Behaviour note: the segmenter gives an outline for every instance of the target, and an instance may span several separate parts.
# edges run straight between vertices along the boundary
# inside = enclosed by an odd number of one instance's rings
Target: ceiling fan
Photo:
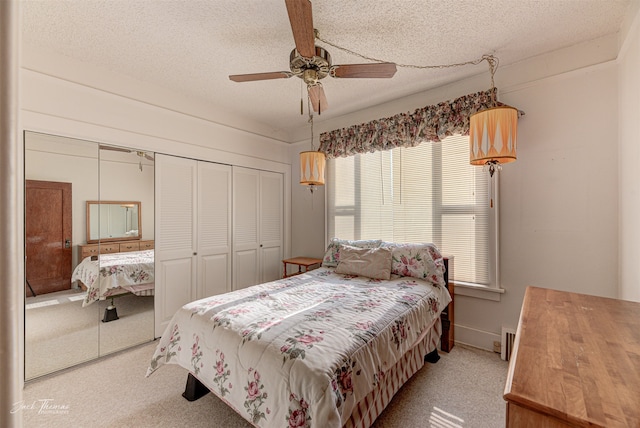
[[[307,85],[309,97],[314,110],[319,114],[328,109],[328,103],[320,80],[328,75],[335,78],[392,78],[396,71],[396,64],[387,62],[339,65],[332,65],[330,54],[324,49],[315,45],[317,33],[313,25],[311,0],[285,0],[286,5],[295,43],[295,47],[290,54],[290,71],[282,71],[248,74],[230,75],[229,79],[236,82],[267,80],[296,76],[302,79]]]
[[[139,168],[142,172],[142,159],[144,158],[150,161],[154,162],[154,157],[148,154],[147,152],[133,149],[130,149],[112,146],[103,145],[99,145],[99,150],[106,150],[122,152],[129,153],[135,153],[139,158]]]
[[[101,150],[107,150],[123,152],[130,153],[134,153],[141,158],[143,157],[150,161],[154,161],[154,158],[146,152],[133,149],[122,148],[113,146],[100,145],[99,148]]]

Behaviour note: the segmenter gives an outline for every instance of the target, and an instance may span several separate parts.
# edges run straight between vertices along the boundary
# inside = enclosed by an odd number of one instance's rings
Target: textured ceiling
[[[230,82],[227,75],[288,70],[290,52],[294,44],[284,0],[108,0],[39,1],[22,0],[23,42],[179,92],[186,96],[206,101],[229,117],[242,117],[243,129],[295,143],[297,130],[307,126],[305,116],[300,115],[301,80],[297,78],[241,83]],[[503,65],[618,32],[631,0],[410,0],[348,1],[312,0],[313,21],[322,38],[338,45],[377,59],[399,63],[422,65],[448,64],[469,61],[490,53],[496,55]],[[420,70],[399,67],[393,79],[335,79],[328,77],[322,80],[330,108],[315,120],[324,121],[374,105],[426,90],[488,70],[486,62],[479,65],[446,69]],[[317,45],[327,48],[335,65],[367,62],[317,41]]]

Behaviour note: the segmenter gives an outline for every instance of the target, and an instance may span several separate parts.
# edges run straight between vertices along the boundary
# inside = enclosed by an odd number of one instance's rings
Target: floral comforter
[[[395,276],[388,281],[336,274],[333,268],[324,267],[303,274],[192,302],[181,308],[174,316],[159,342],[147,372],[147,377],[164,364],[178,364],[187,369],[212,391],[254,425],[264,427],[342,427],[359,401],[375,388],[387,371],[439,321],[439,314],[451,300],[446,288],[425,280]]]
[[[91,257],[87,257],[77,266],[72,275],[71,281],[80,280],[87,288],[87,292],[82,306],[87,306],[98,300],[102,300],[125,290],[140,295],[153,295],[153,286],[155,281],[154,270],[154,249],[142,251],[124,252],[108,254],[101,254],[97,260],[91,260]]]

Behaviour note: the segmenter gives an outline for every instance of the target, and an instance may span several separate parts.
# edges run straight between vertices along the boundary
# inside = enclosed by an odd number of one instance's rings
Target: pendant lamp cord
[[[499,64],[499,59],[491,55],[487,55],[483,57],[487,62],[489,67],[491,82],[491,91],[492,103],[494,107],[498,106],[496,95],[494,76],[496,71]],[[493,193],[495,184],[494,179],[494,164],[490,163],[489,165],[490,173],[489,195],[490,201],[490,208],[493,208]]]
[[[311,108],[311,103],[310,96],[308,96],[307,99],[309,116],[308,123],[310,123],[311,136],[311,151],[315,151],[314,142],[314,128],[313,111]],[[312,197],[312,210],[313,208],[313,195],[315,187],[316,186],[312,183],[309,187]]]
[[[499,64],[498,58],[492,55],[486,55],[482,59],[487,61],[489,68],[491,80],[491,94],[493,106],[497,108],[497,103],[495,87],[494,76]]]
[[[457,67],[468,65],[478,65],[483,61],[487,61],[491,58],[496,58],[492,55],[487,54],[478,59],[458,63],[435,65],[420,65],[406,64],[394,62],[395,63],[397,67],[420,69],[441,69]],[[314,33],[316,39],[324,43],[342,51],[369,61],[382,63],[389,62],[393,62],[393,61],[384,60],[364,55],[331,42],[322,37],[317,30]]]
[[[444,69],[472,65],[477,65],[485,61],[488,63],[491,76],[492,101],[495,107],[497,107],[497,101],[495,93],[494,75],[499,65],[499,59],[493,55],[489,54],[486,54],[479,58],[472,60],[457,63],[433,65],[423,65],[405,64],[381,59],[365,55],[354,51],[327,40],[323,38],[317,30],[314,30],[314,34],[316,39],[328,45],[347,53],[369,61],[381,63],[393,62],[397,67],[419,69]],[[518,111],[519,117],[525,114],[523,111]]]

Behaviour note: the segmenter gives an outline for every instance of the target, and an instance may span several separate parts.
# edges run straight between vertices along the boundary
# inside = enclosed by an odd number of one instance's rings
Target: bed
[[[404,246],[387,243],[361,244],[368,241],[348,241],[336,245],[333,252],[320,268],[283,279],[192,302],[182,307],[174,316],[159,341],[147,371],[148,377],[165,364],[178,364],[189,371],[184,397],[191,400],[211,391],[252,424],[261,427],[369,427],[400,387],[431,358],[435,363],[442,330],[441,315],[451,301],[446,278],[446,261],[432,244]],[[362,249],[358,244],[373,246]]]
[[[132,293],[139,296],[153,296],[155,279],[154,272],[154,249],[150,250],[101,254],[98,258],[86,257],[74,270],[71,281],[79,281],[82,288],[88,291],[83,301],[83,307],[91,304],[96,301],[101,300],[125,293]]]

